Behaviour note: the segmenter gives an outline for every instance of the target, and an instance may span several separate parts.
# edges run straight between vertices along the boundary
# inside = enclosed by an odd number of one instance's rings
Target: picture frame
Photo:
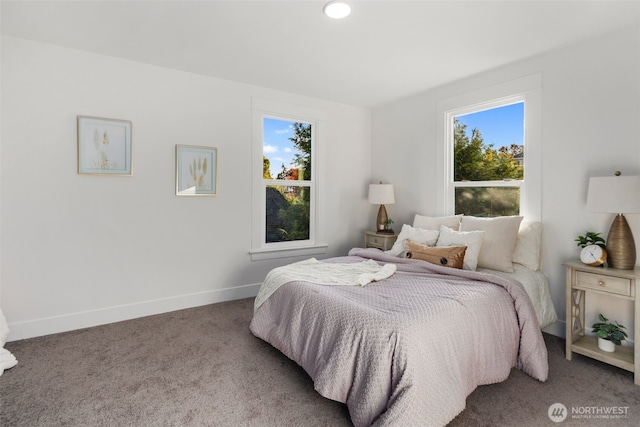
[[[78,174],[125,176],[132,176],[132,121],[78,115],[77,120],[78,150]]]
[[[176,145],[176,195],[181,196],[213,196],[217,195],[217,147],[208,147],[185,145]]]

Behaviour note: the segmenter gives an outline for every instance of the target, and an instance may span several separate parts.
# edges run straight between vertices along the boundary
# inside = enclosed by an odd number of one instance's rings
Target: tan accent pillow
[[[467,247],[463,246],[435,247],[431,247],[416,243],[408,239],[405,244],[405,257],[407,258],[423,260],[433,264],[454,268],[462,269],[464,261],[464,258]]]
[[[518,235],[520,225],[523,218],[520,216],[508,216],[502,217],[484,218],[469,216],[463,216],[461,220],[460,231],[465,232],[479,230],[485,231],[480,252],[478,259],[478,267],[513,273],[512,257]]]

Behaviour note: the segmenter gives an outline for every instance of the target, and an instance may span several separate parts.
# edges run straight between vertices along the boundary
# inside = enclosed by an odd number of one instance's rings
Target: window
[[[253,157],[252,214],[253,218],[251,259],[262,259],[311,254],[325,252],[326,245],[318,244],[322,229],[317,217],[318,206],[320,198],[319,171],[321,154],[319,148],[322,123],[322,112],[308,108],[255,98],[253,102]]]
[[[449,134],[454,139],[448,143],[453,145],[453,166],[454,214],[461,214],[488,217],[515,215],[520,214],[520,189],[524,182],[524,113],[525,103],[521,99],[516,102],[490,107],[486,109],[477,110],[478,106],[473,107],[472,111],[458,114],[454,112],[448,114],[450,121],[447,126],[453,127]]]
[[[312,151],[315,129],[315,124],[270,117],[263,117],[263,177],[265,204],[265,243],[304,241],[310,241],[310,226],[312,206],[312,192],[315,183],[312,179]]]
[[[438,111],[442,119],[438,124],[438,139],[443,142],[439,149],[439,155],[443,162],[438,166],[443,181],[438,190],[438,201],[443,215],[460,214],[482,216],[522,215],[531,221],[541,221],[541,156],[540,125],[540,96],[541,76],[537,74],[441,101],[438,105]]]

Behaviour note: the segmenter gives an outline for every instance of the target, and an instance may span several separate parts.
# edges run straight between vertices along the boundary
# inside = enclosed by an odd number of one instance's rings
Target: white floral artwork
[[[216,195],[216,187],[217,149],[206,147],[184,146],[176,145],[176,195]]]
[[[211,157],[210,155],[202,155],[194,153],[185,153],[183,160],[189,165],[188,174],[184,182],[189,182],[189,186],[194,187],[198,190],[210,191],[211,187],[211,183],[207,176],[208,162],[210,165],[211,161],[207,159]],[[187,173],[186,168],[182,173]]]
[[[110,174],[131,175],[131,122],[79,116],[78,121],[79,145],[78,151],[79,159],[79,173]]]
[[[97,169],[120,170],[124,169],[126,161],[125,150],[126,141],[124,128],[115,126],[99,126],[89,125],[86,132],[90,132],[93,127],[93,146],[88,146],[86,152],[86,163],[92,168]]]

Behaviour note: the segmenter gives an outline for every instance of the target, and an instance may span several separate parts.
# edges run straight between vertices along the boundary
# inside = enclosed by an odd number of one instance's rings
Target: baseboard
[[[13,341],[85,328],[152,315],[216,303],[252,297],[256,296],[261,284],[248,285],[196,293],[111,307],[39,319],[20,322],[9,323],[10,330],[7,341]]]

